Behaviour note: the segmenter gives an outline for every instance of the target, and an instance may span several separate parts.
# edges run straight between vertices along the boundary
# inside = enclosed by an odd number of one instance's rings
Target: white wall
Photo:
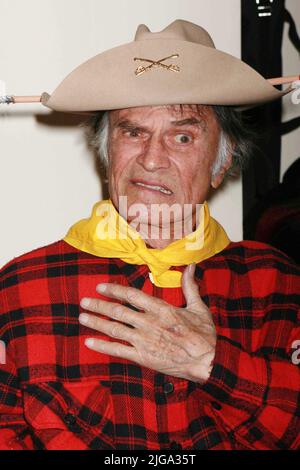
[[[234,0],[112,0],[108,1],[88,0],[1,0],[0,57],[0,79],[5,80],[8,94],[35,95],[45,91],[51,93],[65,76],[80,63],[106,49],[132,40],[138,23],[145,23],[153,30],[160,30],[176,18],[182,18],[202,25],[211,33],[217,47],[240,57],[240,0]],[[101,198],[101,189],[91,156],[86,149],[81,130],[73,126],[46,125],[44,117],[50,111],[38,104],[34,105],[0,105],[0,162],[1,238],[0,265],[22,253],[62,238],[71,224],[79,219],[89,215],[93,204]],[[237,181],[220,191],[211,204],[211,212],[225,227],[233,240],[242,239],[242,209],[241,182]]]
[[[281,174],[281,178],[290,165],[298,158],[300,157],[300,127],[292,132],[283,136],[282,143]],[[283,57],[283,75],[287,76],[300,74],[300,63],[299,54],[288,37],[288,32],[289,26],[285,23],[283,45],[282,51]],[[288,121],[297,117],[300,117],[300,104],[296,105],[292,103],[291,99],[285,97],[283,101],[283,121]],[[298,33],[300,34],[300,0],[286,0],[286,7],[292,15],[297,26]]]

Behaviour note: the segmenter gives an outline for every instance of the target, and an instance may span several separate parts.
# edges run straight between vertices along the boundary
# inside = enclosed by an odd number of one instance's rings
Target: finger
[[[93,315],[81,314],[79,317],[79,322],[83,325],[87,327],[103,333],[113,338],[124,340],[131,343],[136,339],[137,335],[136,330],[126,326],[121,323],[107,320],[101,319]]]
[[[196,265],[193,263],[186,267],[183,273],[182,280],[182,287],[183,293],[186,299],[187,309],[195,310],[199,310],[199,309],[203,310],[203,308],[207,309],[207,307],[201,298],[199,292],[199,288],[196,282],[194,277]]]
[[[127,302],[136,307],[145,311],[162,312],[162,310],[167,308],[167,304],[163,301],[150,295],[146,294],[140,290],[132,287],[122,286],[120,284],[106,283],[101,283],[96,287],[96,291],[106,296],[121,300]]]
[[[106,301],[101,299],[91,298],[83,298],[80,303],[81,307],[87,310],[91,311],[95,313],[103,314],[111,318],[120,322],[129,324],[136,328],[144,326],[146,322],[145,320],[145,316],[143,313],[134,311],[127,307],[118,303]]]
[[[136,362],[138,362],[138,355],[134,347],[127,346],[120,343],[118,343],[91,338],[85,339],[85,345],[90,349],[102,353]]]

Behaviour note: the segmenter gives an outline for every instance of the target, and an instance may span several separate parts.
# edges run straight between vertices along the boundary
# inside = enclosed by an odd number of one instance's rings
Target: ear
[[[214,189],[217,189],[219,187],[223,180],[227,171],[230,167],[232,164],[232,152],[228,153],[226,160],[222,166],[219,171],[216,175],[212,176],[211,185]]]

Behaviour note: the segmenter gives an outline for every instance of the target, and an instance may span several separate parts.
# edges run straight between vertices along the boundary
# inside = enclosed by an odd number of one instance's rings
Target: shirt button
[[[165,394],[171,394],[174,390],[174,386],[172,382],[166,382],[163,386],[163,390]]]
[[[172,449],[176,449],[178,450],[182,449],[182,445],[179,443],[175,441],[172,441],[170,444],[170,448]]]
[[[76,423],[76,416],[74,414],[70,413],[69,413],[67,414],[66,414],[64,418],[64,422],[68,425],[72,426],[73,425]]]
[[[77,418],[75,414],[71,413],[67,413],[64,417],[64,421],[70,431],[76,433],[80,433],[81,431],[81,429],[77,422]]]
[[[222,409],[222,405],[215,401],[211,402],[212,407],[217,410],[221,410]]]

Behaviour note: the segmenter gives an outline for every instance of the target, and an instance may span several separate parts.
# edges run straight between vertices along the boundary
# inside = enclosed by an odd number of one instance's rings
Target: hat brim
[[[66,77],[51,95],[43,93],[41,101],[43,105],[56,111],[73,112],[81,112],[118,109],[135,107],[180,104],[227,105],[238,107],[250,107],[275,100],[290,92],[292,88],[280,92],[263,77],[244,62],[231,55],[213,48],[181,40],[159,38],[129,43],[109,50],[97,55],[80,65]],[[173,71],[158,64],[150,67],[143,73],[137,76],[135,72],[138,66],[150,66],[151,62],[134,61],[135,58],[144,58],[158,62],[165,57],[175,54],[179,57],[160,62],[166,65],[175,64],[180,71]]]

